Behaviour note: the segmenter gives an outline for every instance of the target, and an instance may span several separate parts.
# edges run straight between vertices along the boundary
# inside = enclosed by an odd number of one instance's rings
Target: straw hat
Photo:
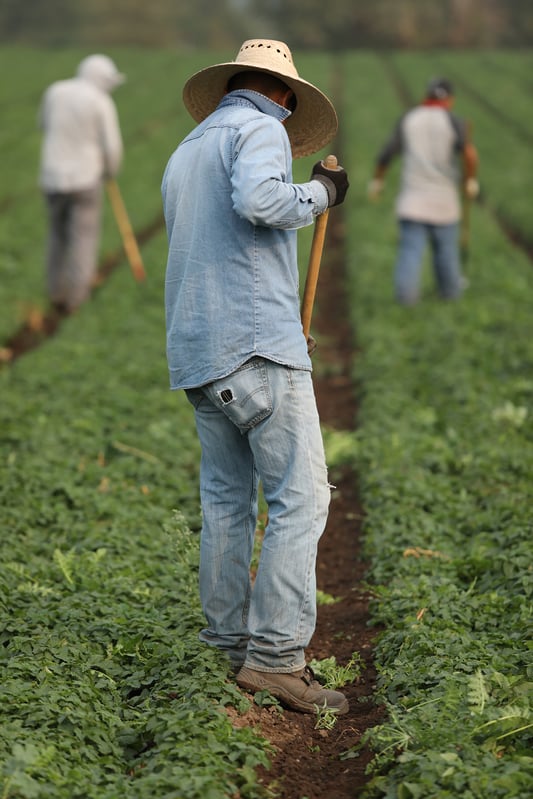
[[[324,146],[335,136],[337,129],[337,115],[331,102],[317,87],[299,77],[289,49],[283,42],[264,39],[251,39],[243,43],[234,61],[220,64],[205,68],[194,74],[186,83],[183,90],[183,100],[186,107],[196,122],[200,122],[215,110],[226,91],[228,80],[239,72],[251,70],[269,73],[279,78],[293,90],[297,100],[297,107],[285,123],[286,128],[291,144],[294,159],[314,153]]]

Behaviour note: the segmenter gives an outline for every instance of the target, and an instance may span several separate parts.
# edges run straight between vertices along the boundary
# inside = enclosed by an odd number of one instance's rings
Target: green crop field
[[[299,72],[333,97],[340,117],[339,138],[330,145],[350,174],[351,188],[342,210],[347,287],[354,338],[352,374],[358,397],[357,428],[326,439],[329,460],[346,459],[358,474],[373,623],[378,626],[376,701],[385,705],[384,721],[364,735],[374,754],[365,795],[377,799],[525,799],[533,794],[531,657],[533,442],[533,224],[530,182],[532,171],[531,51],[432,52],[296,54]],[[10,363],[9,340],[29,317],[37,328],[46,306],[44,286],[45,213],[37,182],[40,136],[35,124],[40,96],[51,80],[69,76],[86,53],[2,47],[0,66],[9,78],[0,86],[2,179],[0,194],[0,392],[0,619],[0,798],[5,799],[215,799],[265,796],[255,768],[268,762],[269,747],[252,729],[232,727],[225,705],[244,710],[249,702],[226,678],[225,664],[196,640],[202,617],[196,586],[200,516],[197,484],[200,452],[185,395],[168,391],[162,302],[167,240],[161,223],[160,180],[169,154],[193,124],[180,102],[183,82],[196,69],[233,55],[125,49],[110,52],[129,80],[115,95],[125,143],[125,162],[118,181],[135,231],[142,234],[146,282],[134,282],[109,205],[105,209],[101,262],[120,260],[89,301],[38,347]],[[365,195],[376,152],[407,103],[420,99],[428,76],[446,71],[457,84],[457,112],[469,118],[480,157],[481,198],[471,209],[467,274],[470,285],[460,303],[440,303],[433,294],[428,266],[423,301],[413,309],[398,308],[392,300],[392,265],[397,241],[393,205],[399,169],[391,169],[382,201],[370,204]],[[295,179],[307,180],[316,156],[295,162]],[[303,272],[312,229],[299,233]],[[344,770],[359,752],[346,749],[338,766]],[[320,280],[329,280],[326,253]],[[316,370],[329,367],[318,357]]]

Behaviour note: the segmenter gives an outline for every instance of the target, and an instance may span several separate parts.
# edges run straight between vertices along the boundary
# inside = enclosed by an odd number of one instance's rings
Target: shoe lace
[[[301,678],[307,685],[311,686],[316,680],[315,674],[310,666],[306,665],[301,676]]]

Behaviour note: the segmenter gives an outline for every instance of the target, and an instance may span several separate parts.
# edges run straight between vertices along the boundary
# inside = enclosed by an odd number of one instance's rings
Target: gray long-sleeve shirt
[[[396,202],[396,213],[398,218],[438,224],[452,224],[460,219],[460,203],[458,190],[459,172],[457,166],[457,153],[463,149],[465,144],[465,127],[463,122],[442,107],[431,105],[419,105],[408,112],[399,120],[392,135],[378,156],[377,163],[386,167],[395,155],[402,155],[402,168],[400,189]]]

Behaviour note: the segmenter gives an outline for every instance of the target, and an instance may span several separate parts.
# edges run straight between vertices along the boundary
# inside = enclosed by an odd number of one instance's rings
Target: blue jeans
[[[208,626],[199,634],[202,641],[225,650],[232,660],[262,671],[290,673],[305,666],[304,650],[310,640],[316,625],[316,589],[315,568],[318,541],[326,525],[330,496],[325,457],[311,375],[308,371],[292,369],[261,358],[253,358],[229,376],[186,393],[195,410],[195,419],[202,450],[200,474],[200,491],[203,517],[199,573],[200,595]],[[256,577],[252,587],[250,568],[257,520],[259,480],[269,510]]]
[[[462,291],[461,273],[458,246],[458,224],[438,225],[409,220],[399,219],[400,236],[399,249],[395,269],[395,295],[398,302],[408,305],[414,304],[419,300],[422,259],[425,247],[428,239],[431,247],[434,273],[438,291],[443,299],[454,299],[460,296]]]

